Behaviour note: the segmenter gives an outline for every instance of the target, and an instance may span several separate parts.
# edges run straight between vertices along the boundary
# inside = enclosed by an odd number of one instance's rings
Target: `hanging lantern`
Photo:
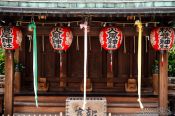
[[[110,68],[111,72],[113,72],[112,70],[113,68],[112,69],[113,65],[112,67],[113,63],[112,50],[114,50],[118,49],[121,45],[123,37],[122,32],[120,31],[121,30],[115,27],[104,27],[100,32],[99,36],[100,40],[100,43],[102,47],[106,50],[109,50],[110,56]]]
[[[172,48],[174,41],[174,30],[172,28],[166,27],[159,27],[154,29],[153,29],[150,35],[150,40],[152,45],[155,50],[160,50],[161,56],[161,63],[163,66],[163,60],[164,62],[163,56],[163,52],[166,50],[170,50]]]
[[[49,36],[50,42],[52,46],[55,50],[67,50],[70,46],[72,42],[73,37],[72,33],[70,29],[66,27],[56,27],[51,30],[53,31],[51,31]]]
[[[5,27],[1,27],[0,30],[0,44],[2,47],[2,48],[10,50],[13,50],[19,48],[19,47],[21,44],[22,38],[22,34],[21,30],[17,27],[13,26],[14,27],[7,26]]]
[[[154,49],[157,50],[170,50],[172,48],[174,41],[174,30],[172,28],[166,27],[159,27],[154,29],[153,29],[150,35],[150,37],[151,43]]]
[[[118,49],[121,45],[123,36],[121,31],[119,31],[121,30],[115,27],[105,27],[100,31],[100,35],[99,35],[101,46],[106,50],[114,50]]]

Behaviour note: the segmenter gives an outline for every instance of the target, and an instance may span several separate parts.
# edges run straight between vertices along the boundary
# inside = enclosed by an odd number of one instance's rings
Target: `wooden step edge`
[[[14,113],[29,113],[27,112],[34,113],[38,113],[36,112],[41,113],[43,112],[48,113],[54,113],[65,112],[65,107],[36,107],[24,106],[26,107],[22,106],[15,106],[14,109]]]
[[[65,107],[65,102],[60,103],[52,102],[53,103],[49,102],[49,103],[44,102],[40,102],[38,103],[40,107],[44,106],[49,107]],[[25,106],[23,107],[28,106],[35,106],[35,102],[14,102],[14,106],[16,107],[17,106]]]

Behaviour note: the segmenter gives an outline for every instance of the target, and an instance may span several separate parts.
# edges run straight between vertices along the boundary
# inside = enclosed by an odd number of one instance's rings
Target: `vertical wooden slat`
[[[164,61],[162,66],[161,62],[159,64],[159,70],[160,68],[159,72],[160,70],[159,75],[160,73],[159,82],[159,107],[164,110],[166,111],[168,107],[168,54],[167,52],[163,54],[163,57]],[[160,53],[160,61],[161,61],[161,56],[162,56]]]
[[[5,116],[9,115],[12,116],[13,114],[13,87],[14,71],[14,51],[8,50],[6,50],[5,55],[5,94],[4,92],[5,101],[4,105],[5,109]]]

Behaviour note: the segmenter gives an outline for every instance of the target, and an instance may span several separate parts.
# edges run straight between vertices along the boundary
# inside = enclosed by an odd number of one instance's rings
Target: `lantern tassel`
[[[84,28],[84,92],[83,96],[84,94],[83,99],[83,110],[85,110],[86,106],[86,82],[87,74],[86,76],[87,72],[87,20],[84,24],[80,24],[80,27],[81,29]]]
[[[141,58],[142,44],[142,24],[139,20],[135,22],[135,26],[136,24],[139,30],[138,43],[138,100],[137,100],[139,103],[141,109],[143,109],[144,108],[142,103],[141,100]]]
[[[38,76],[38,72],[37,59],[37,45],[36,30],[36,25],[34,21],[33,21],[28,25],[30,30],[33,29],[33,73],[34,83],[33,82],[34,86],[35,102],[37,108],[38,106],[38,98],[37,94],[38,86],[38,78],[37,80]]]
[[[62,66],[62,54],[60,50],[59,54],[60,52],[60,82],[62,78],[63,77]]]
[[[110,53],[110,71],[113,72],[113,59],[112,50]]]
[[[163,51],[159,52],[161,53],[161,64],[163,67],[164,62],[163,53]]]

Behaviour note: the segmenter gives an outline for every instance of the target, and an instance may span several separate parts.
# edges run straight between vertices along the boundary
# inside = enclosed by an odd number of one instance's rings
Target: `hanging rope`
[[[37,59],[37,45],[36,30],[36,25],[34,21],[32,21],[28,26],[29,30],[33,30],[33,73],[34,83],[33,82],[34,86],[35,99],[36,107],[38,107],[38,98],[37,94],[38,86],[38,78],[37,80],[38,76],[38,72]]]
[[[144,109],[142,108],[144,108],[142,103],[141,100],[141,69],[142,71],[141,67],[142,63],[141,65],[141,59],[142,53],[141,55],[142,47],[142,25],[141,21],[137,20],[135,23],[135,26],[136,24],[139,30],[137,31],[139,31],[138,42],[138,100],[137,101],[139,102],[140,108]]]
[[[80,28],[83,29],[84,27],[84,91],[83,104],[83,110],[85,110],[86,104],[86,80],[87,76],[86,78],[87,74],[87,41],[88,43],[87,38],[87,24],[88,24],[86,20],[84,24],[80,24]]]

